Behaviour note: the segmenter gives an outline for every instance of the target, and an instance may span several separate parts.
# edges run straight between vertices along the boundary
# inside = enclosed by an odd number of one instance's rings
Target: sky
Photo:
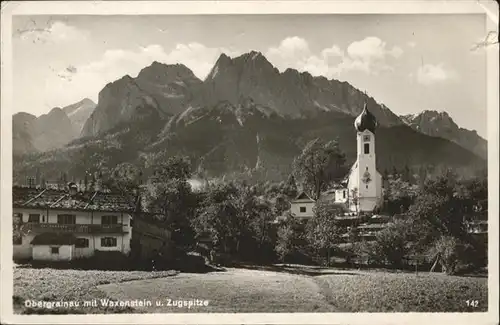
[[[280,71],[291,68],[348,82],[387,106],[396,114],[413,114],[428,110],[446,111],[459,126],[476,131],[486,138],[486,56],[483,48],[474,49],[486,36],[484,15],[463,14],[443,15],[338,15],[332,14],[310,15],[218,15],[98,16],[82,15],[60,16],[13,16],[13,43],[14,113],[24,111],[38,116],[48,112],[54,107],[64,107],[87,97],[97,102],[99,91],[108,83],[120,78],[126,74],[135,77],[141,69],[156,61],[169,64],[182,63],[191,69],[200,79],[204,79],[221,53],[234,57],[253,50],[262,52]]]

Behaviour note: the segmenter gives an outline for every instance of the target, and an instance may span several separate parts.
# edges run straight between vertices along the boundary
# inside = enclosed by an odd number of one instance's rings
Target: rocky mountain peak
[[[278,71],[267,59],[261,52],[251,51],[233,59],[234,65],[240,65],[242,69],[254,69],[259,70],[263,72],[267,70],[277,73]]]
[[[63,113],[65,112],[61,109],[63,108],[57,107],[55,107],[51,109],[47,115],[54,115],[58,114],[58,115]]]
[[[472,131],[460,128],[448,113],[444,111],[426,110],[418,114],[408,114],[401,117],[404,122],[411,127],[416,130],[427,135],[444,138],[454,142],[473,152],[483,158],[487,157],[487,141],[479,136],[476,131]]]
[[[19,112],[13,115],[13,119],[14,121],[19,120],[32,120],[36,119],[36,116],[32,114],[24,112]]]
[[[194,74],[189,68],[182,64],[167,64],[154,61],[151,65],[141,70],[138,75],[136,79],[139,80],[147,80],[151,82],[166,83],[172,82],[178,80],[180,81],[192,79],[198,79]]]

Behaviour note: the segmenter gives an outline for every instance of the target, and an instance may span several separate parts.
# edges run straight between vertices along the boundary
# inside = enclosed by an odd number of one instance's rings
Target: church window
[[[369,142],[370,140],[370,135],[364,135],[363,138],[364,143],[365,142]]]
[[[370,149],[368,148],[370,147],[369,143],[365,143],[364,146],[364,154],[369,154]]]
[[[346,192],[344,189],[343,193],[343,197],[345,200],[346,196]]]
[[[306,207],[302,206],[301,208],[300,206],[300,211],[301,213],[305,213],[306,211]]]

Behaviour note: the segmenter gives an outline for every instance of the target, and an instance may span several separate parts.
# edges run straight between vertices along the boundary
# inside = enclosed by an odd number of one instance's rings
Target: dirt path
[[[321,312],[334,311],[322,294],[320,289],[312,277],[267,271],[236,269],[229,269],[224,272],[216,272],[205,274],[181,274],[173,277],[144,280],[102,285],[98,288],[114,299],[124,302],[137,299],[151,301],[152,306],[134,308],[139,312],[156,313],[184,312],[305,312]],[[209,301],[207,306],[178,307],[169,305],[169,299],[171,304],[180,300],[189,300],[196,299]]]

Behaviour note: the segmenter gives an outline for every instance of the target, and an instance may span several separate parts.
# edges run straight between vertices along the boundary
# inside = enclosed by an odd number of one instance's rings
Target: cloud
[[[274,47],[270,47],[265,55],[272,62],[280,69],[285,69],[289,67],[303,67],[306,63],[306,62],[312,55],[311,51],[308,44],[306,40],[296,36],[294,37],[289,37],[282,40],[278,46]]]
[[[347,51],[350,57],[355,60],[368,61],[373,61],[382,60],[386,58],[386,56],[391,56],[397,58],[402,55],[403,51],[402,49],[396,46],[389,50],[386,47],[386,43],[380,39],[376,37],[367,37],[360,41],[356,41],[352,43],[348,46]]]
[[[48,22],[44,26],[32,20],[30,25],[23,29],[19,29],[14,33],[23,41],[37,43],[55,43],[79,40],[80,41],[88,40],[90,33],[60,21]]]
[[[411,48],[415,48],[417,44],[417,43],[413,41],[409,41],[408,43],[407,41],[407,46]]]
[[[269,53],[274,54],[281,55],[289,57],[297,57],[299,58],[310,54],[310,50],[307,41],[301,38],[297,37],[288,37],[281,41],[278,47],[269,49]]]
[[[443,64],[439,64],[435,65],[431,64],[426,64],[418,68],[416,75],[417,82],[423,85],[427,86],[455,79],[459,76],[452,70],[445,69]]]
[[[269,48],[266,54],[269,60],[281,70],[291,67],[301,71],[307,71],[314,75],[322,75],[330,78],[337,77],[344,72],[353,71],[358,71],[369,74],[378,74],[385,71],[392,71],[393,69],[390,64],[391,60],[397,59],[405,52],[400,47],[396,46],[388,48],[386,43],[376,37],[369,37],[352,43],[344,50],[337,45],[333,45],[320,51],[319,55],[313,54],[307,42],[299,37],[295,36],[286,38],[280,42],[278,46]]]
[[[223,48],[211,48],[199,43],[194,42],[186,44],[177,44],[172,50],[167,51],[160,45],[154,44],[134,50],[112,49],[105,51],[100,59],[83,65],[75,66],[69,66],[59,71],[53,71],[52,75],[44,82],[48,98],[52,98],[53,102],[49,106],[57,106],[66,105],[86,97],[96,100],[99,92],[106,84],[118,79],[127,74],[135,77],[141,70],[155,61],[170,64],[182,63],[192,70],[195,75],[202,79],[207,75],[218,57],[223,52],[229,55],[237,55],[235,51]]]
[[[355,70],[362,71],[369,74],[377,74],[384,71],[393,71],[392,67],[387,62],[392,59],[398,59],[404,52],[400,47],[394,46],[390,49],[387,48],[387,43],[376,37],[366,37],[364,40],[352,42],[347,48],[347,56],[342,65],[342,70]]]

